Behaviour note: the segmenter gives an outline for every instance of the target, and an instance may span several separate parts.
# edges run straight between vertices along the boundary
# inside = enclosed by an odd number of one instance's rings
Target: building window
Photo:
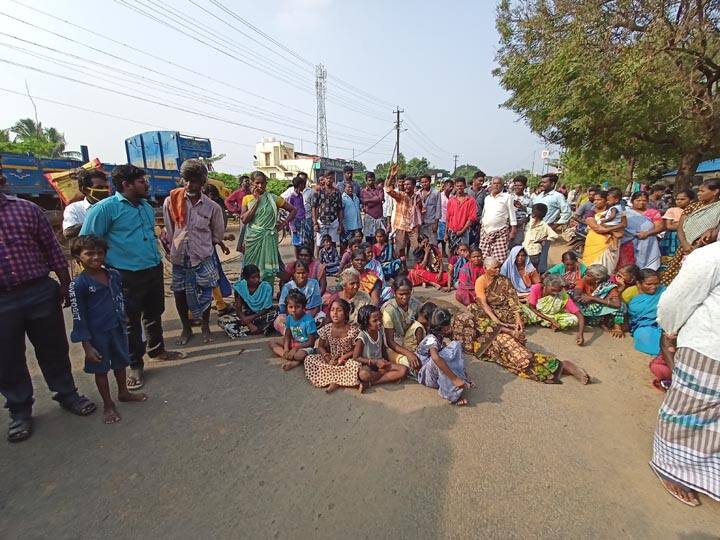
[[[276,177],[276,173],[272,172],[270,174],[269,172],[269,177],[273,179],[277,178]]]
[[[283,159],[288,159],[287,154],[283,154]]]
[[[266,152],[264,153],[265,159],[265,165],[268,166],[269,166],[271,162],[270,159],[271,154],[270,152]]]

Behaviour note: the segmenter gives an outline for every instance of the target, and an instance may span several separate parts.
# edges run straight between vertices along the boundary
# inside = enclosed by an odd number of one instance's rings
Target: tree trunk
[[[683,154],[676,176],[674,189],[675,193],[679,192],[681,190],[690,188],[698,166],[702,162],[703,153],[698,149],[692,149]]]
[[[631,186],[634,180],[634,175],[636,160],[634,156],[632,156],[627,159],[627,181]]]

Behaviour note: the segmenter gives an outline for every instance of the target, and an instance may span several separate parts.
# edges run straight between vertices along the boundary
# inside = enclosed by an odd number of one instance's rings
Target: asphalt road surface
[[[210,538],[665,538],[720,539],[720,505],[702,496],[702,507],[688,508],[666,494],[648,466],[655,420],[662,395],[651,387],[646,357],[634,351],[628,338],[619,342],[597,330],[587,330],[587,346],[578,348],[571,332],[555,334],[545,329],[529,329],[530,342],[535,348],[581,364],[593,377],[594,384],[584,387],[571,379],[556,387],[519,379],[492,364],[468,358],[468,371],[478,388],[469,391],[470,407],[451,407],[432,390],[408,381],[398,386],[373,388],[364,395],[346,388],[329,395],[307,384],[301,368],[285,374],[267,351],[266,339],[229,340],[215,327],[215,343],[204,347],[197,338],[183,349],[189,358],[173,363],[148,362],[145,390],[151,398],[144,404],[119,404],[122,422],[104,426],[99,412],[84,419],[64,412],[53,402],[39,374],[31,348],[27,351],[36,386],[35,435],[22,444],[0,443],[0,539],[120,538],[187,539]],[[82,348],[72,344],[73,365],[79,387],[86,395],[97,398],[92,377],[82,373]],[[168,344],[180,334],[176,312],[169,297],[164,326]],[[418,296],[450,299],[428,289],[417,289]]]

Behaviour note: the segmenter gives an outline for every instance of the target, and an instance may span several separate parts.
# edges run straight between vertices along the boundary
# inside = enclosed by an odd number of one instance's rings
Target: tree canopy
[[[720,0],[689,2],[685,0],[591,0],[583,2],[568,0],[502,0],[498,8],[497,27],[500,34],[499,67],[494,71],[511,95],[504,105],[520,114],[534,131],[547,140],[573,152],[576,166],[586,158],[592,168],[603,162],[625,161],[627,176],[634,175],[636,164],[674,159],[679,165],[678,187],[688,185],[701,159],[720,153],[720,103],[717,96],[720,77]]]
[[[0,130],[0,151],[18,153],[31,153],[38,157],[63,157],[65,150],[65,139],[63,134],[53,127],[44,128],[41,122],[36,122],[31,119],[27,118],[18,120],[10,129]],[[14,134],[14,139],[10,140],[10,133]]]

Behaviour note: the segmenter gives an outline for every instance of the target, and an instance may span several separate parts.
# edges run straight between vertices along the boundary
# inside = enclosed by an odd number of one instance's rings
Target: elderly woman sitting
[[[330,308],[334,301],[339,298],[347,301],[350,306],[350,313],[347,322],[353,324],[357,323],[357,315],[360,308],[365,305],[371,304],[372,300],[369,294],[359,290],[360,284],[360,275],[358,271],[353,268],[347,268],[338,276],[341,289],[338,291],[324,295],[323,300],[323,310],[326,314],[329,322]]]
[[[608,329],[613,337],[623,338],[624,311],[617,285],[609,280],[609,273],[606,267],[600,264],[591,264],[587,269],[585,276],[577,282],[574,297],[588,324],[592,326],[602,326]]]
[[[570,361],[561,361],[554,357],[530,351],[526,345],[526,340],[518,296],[509,279],[500,274],[500,262],[491,256],[484,260],[485,274],[479,277],[476,283],[477,303],[470,306],[470,313],[461,313],[454,318],[453,324],[454,340],[461,341],[465,351],[487,360],[497,363],[507,370],[521,377],[549,384],[557,383],[563,374],[571,374],[583,384],[589,384],[590,378],[584,370]]]
[[[560,275],[548,274],[541,284],[535,284],[530,288],[530,292],[527,298],[527,305],[522,305],[523,315],[526,324],[538,324],[542,326],[551,328],[556,331],[578,326],[576,341],[581,347],[584,343],[583,331],[585,323],[584,316],[565,289],[565,281]]]
[[[541,277],[522,246],[514,246],[508,257],[501,267],[500,274],[509,279],[520,298],[524,298],[530,293],[530,289],[532,285],[540,283]]]

